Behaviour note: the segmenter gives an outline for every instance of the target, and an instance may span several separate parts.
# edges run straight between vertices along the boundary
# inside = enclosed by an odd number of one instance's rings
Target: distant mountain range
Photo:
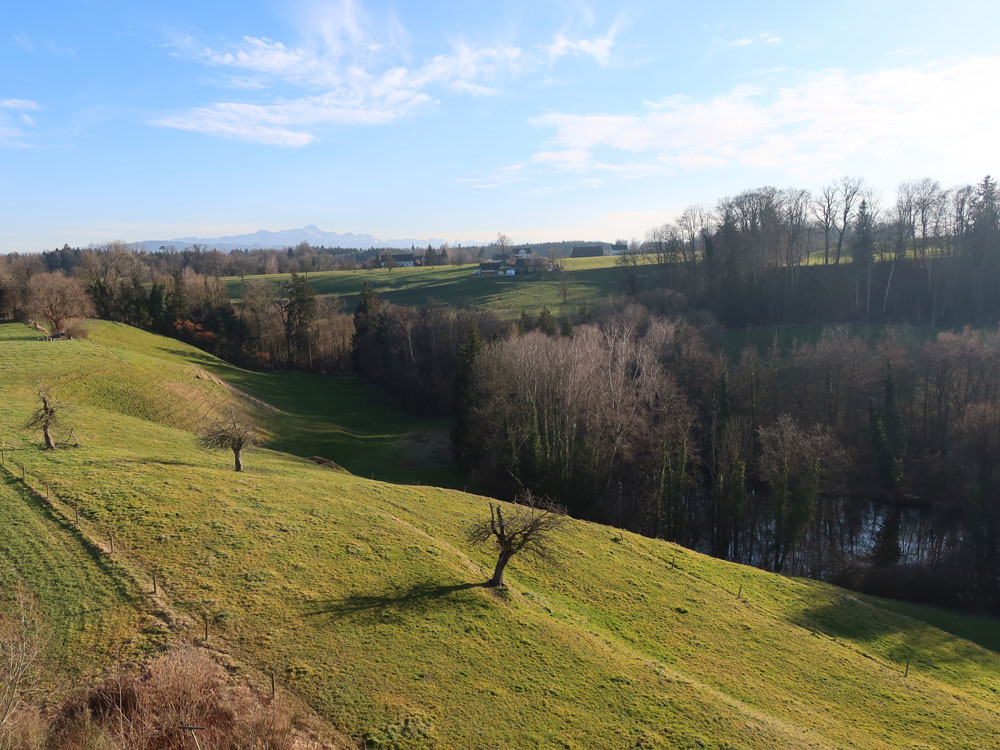
[[[141,247],[152,252],[166,246],[172,246],[179,250],[196,244],[204,248],[226,251],[238,249],[279,249],[296,246],[303,241],[316,246],[368,249],[373,248],[396,248],[425,247],[429,244],[437,248],[446,241],[439,238],[421,238],[381,239],[370,234],[341,233],[321,230],[313,224],[303,228],[274,231],[262,230],[248,234],[224,236],[215,238],[185,237],[166,240],[148,240],[132,243],[133,247]],[[475,242],[452,243],[453,244],[471,245],[488,244]]]

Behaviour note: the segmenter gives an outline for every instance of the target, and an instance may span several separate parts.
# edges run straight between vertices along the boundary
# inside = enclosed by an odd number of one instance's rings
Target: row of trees
[[[386,257],[403,250],[365,249],[317,246],[302,242],[295,246],[282,249],[239,249],[223,251],[194,244],[180,249],[173,246],[163,246],[156,250],[141,253],[142,264],[151,270],[164,275],[189,269],[198,274],[212,276],[248,276],[270,274],[308,273],[321,271],[371,269],[381,267]],[[28,262],[34,263],[39,271],[72,273],[93,260],[102,248],[75,248],[65,245],[59,249],[22,257]],[[451,247],[447,243],[437,247],[411,248],[411,252],[423,257],[425,265],[465,264],[478,261],[488,254],[486,247]],[[111,247],[129,248],[121,243],[112,243]]]
[[[998,311],[988,291],[991,283],[1000,282],[1000,197],[995,180],[987,176],[979,185],[944,190],[936,180],[924,179],[901,183],[894,201],[887,206],[858,179],[845,177],[814,195],[799,189],[756,188],[721,200],[714,209],[689,206],[676,221],[650,229],[644,243],[635,242],[619,260],[627,290],[636,292],[645,278],[683,290],[697,304],[711,309],[727,322],[778,322],[809,317],[820,320],[883,317],[921,322],[982,323]],[[895,280],[872,265],[883,264],[892,269],[900,262],[909,262],[908,272]]]
[[[721,200],[714,209],[696,205],[687,207],[676,220],[648,230],[644,243],[633,243],[630,254],[651,255],[654,263],[712,264],[715,235],[721,231],[743,236],[743,260],[752,270],[769,265],[792,266],[819,260],[825,265],[854,261],[866,262],[871,251],[881,260],[983,254],[996,240],[998,200],[996,181],[988,176],[979,184],[944,189],[938,181],[928,178],[906,181],[899,185],[894,199],[887,204],[859,178],[843,177],[814,194],[802,189],[755,188]],[[866,230],[876,230],[870,238],[874,250],[857,236]]]

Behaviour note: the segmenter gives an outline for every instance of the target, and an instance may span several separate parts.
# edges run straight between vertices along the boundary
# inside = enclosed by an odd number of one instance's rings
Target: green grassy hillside
[[[35,385],[41,377],[67,402],[77,405],[96,405],[130,417],[191,431],[233,411],[256,420],[265,429],[265,446],[304,457],[321,456],[332,460],[356,474],[389,481],[458,486],[459,478],[446,462],[450,457],[432,453],[428,463],[426,445],[446,444],[437,453],[447,453],[447,421],[415,418],[389,404],[379,392],[350,377],[328,377],[294,372],[262,373],[239,369],[192,346],[120,324],[92,322],[89,342],[66,342],[65,348],[35,348],[37,333],[24,326],[0,325],[0,345],[11,351],[33,351],[31,357],[7,358],[0,366],[4,376]],[[85,419],[77,426],[77,434],[85,440],[89,425]]]
[[[258,674],[274,670],[281,685],[302,697],[339,730],[384,748],[527,748],[712,747],[719,748],[990,747],[1000,727],[1000,666],[995,621],[863,598],[817,582],[782,577],[708,558],[676,546],[584,522],[571,522],[556,540],[558,562],[551,566],[515,558],[509,572],[510,592],[500,597],[476,585],[492,570],[492,553],[465,543],[466,526],[487,511],[487,500],[452,490],[390,484],[332,471],[290,454],[262,449],[248,455],[242,475],[229,470],[230,456],[198,450],[192,440],[200,406],[176,407],[179,391],[192,403],[234,403],[278,423],[297,381],[256,383],[254,394],[272,396],[278,411],[240,396],[222,382],[191,375],[195,366],[250,390],[250,376],[203,359],[175,342],[119,326],[98,323],[90,341],[38,342],[24,326],[0,325],[0,440],[22,444],[13,459],[27,467],[29,485],[42,493],[48,481],[56,511],[49,511],[10,474],[0,486],[0,569],[29,581],[65,639],[65,649],[95,649],[126,613],[170,609],[182,636],[198,637],[202,615],[212,619],[210,644]],[[34,380],[43,371],[75,409],[71,421],[83,443],[78,449],[46,452],[19,428],[31,411]],[[98,543],[113,532],[119,546],[114,558],[90,550],[67,518],[77,506],[83,516],[79,533]],[[156,602],[124,573],[141,581],[157,570],[164,590]],[[84,627],[72,625],[82,601],[99,599]],[[341,406],[320,404],[321,416],[337,416]]]
[[[339,295],[352,310],[365,281],[370,283],[383,298],[395,304],[421,306],[435,302],[461,307],[475,307],[491,309],[506,317],[514,318],[525,310],[537,313],[544,305],[555,311],[575,309],[622,291],[620,274],[614,266],[615,257],[567,259],[563,262],[567,283],[565,304],[561,282],[552,273],[510,277],[474,277],[473,272],[478,266],[378,269],[371,271],[331,271],[310,273],[307,277],[319,295]],[[246,282],[238,277],[223,278],[231,299],[237,300],[242,297]],[[287,273],[249,277],[245,279],[263,279],[278,283],[290,277]]]

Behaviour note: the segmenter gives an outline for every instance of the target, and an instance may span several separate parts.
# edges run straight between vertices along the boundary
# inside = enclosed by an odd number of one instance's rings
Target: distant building
[[[385,268],[390,266],[397,267],[414,267],[416,264],[416,258],[414,253],[403,253],[401,254],[390,254],[383,255],[380,259],[380,267]]]
[[[572,251],[570,258],[599,257],[604,256],[604,250],[603,246],[598,245],[594,246],[575,246]]]
[[[479,265],[479,271],[481,276],[495,276],[500,274],[503,264],[497,260],[492,262],[481,262]]]

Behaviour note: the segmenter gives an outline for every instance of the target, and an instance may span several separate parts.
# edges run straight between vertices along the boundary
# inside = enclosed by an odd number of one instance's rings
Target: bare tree
[[[232,415],[227,419],[221,420],[211,425],[198,436],[197,442],[200,447],[211,450],[227,449],[232,450],[234,457],[234,470],[238,472],[243,470],[242,456],[243,450],[249,450],[256,442],[257,429],[252,423],[239,419],[236,415]]]
[[[561,272],[558,278],[559,279],[558,283],[563,306],[567,303],[568,296],[571,288],[571,281],[569,277],[565,272]]]
[[[497,234],[494,259],[506,260],[511,251],[512,245],[511,239],[505,234],[501,232]]]
[[[686,263],[693,266],[697,261],[700,240],[703,232],[708,225],[709,213],[703,206],[695,205],[689,205],[683,211],[677,222],[683,241],[683,255]]]
[[[52,429],[59,425],[62,412],[64,408],[62,404],[55,400],[44,384],[40,384],[36,395],[41,402],[41,406],[36,410],[25,425],[25,429],[42,429],[46,449],[54,449],[56,445],[51,434]]]
[[[836,222],[837,208],[837,190],[836,185],[828,185],[822,189],[812,205],[812,212],[824,233],[824,266],[829,264],[829,235]]]
[[[61,272],[34,274],[28,284],[28,293],[25,311],[30,318],[44,320],[48,323],[50,335],[64,333],[67,321],[72,318],[91,317],[94,312],[94,307],[83,285],[78,279],[65,277]]]
[[[864,187],[864,179],[846,176],[838,180],[836,187],[838,204],[837,209],[840,221],[834,221],[833,227],[838,233],[835,262],[840,264],[845,234],[851,223],[856,205]]]
[[[926,259],[928,239],[928,229],[940,204],[944,202],[945,195],[938,181],[927,178],[923,178],[914,182],[914,212],[916,220],[919,224],[921,229],[920,250],[921,259]]]
[[[476,544],[493,543],[498,551],[498,558],[492,578],[485,584],[489,587],[499,588],[504,586],[504,571],[511,558],[516,554],[524,552],[543,560],[551,560],[553,555],[549,542],[550,535],[564,523],[565,516],[553,506],[539,503],[528,492],[518,498],[523,504],[508,506],[506,511],[502,505],[490,503],[490,519],[475,523],[468,533],[469,542]]]
[[[807,214],[812,200],[808,190],[798,189],[788,189],[782,192],[784,199],[782,203],[785,234],[785,256],[783,260],[784,264],[789,267],[800,264],[804,248],[807,252],[806,241]]]
[[[0,750],[13,750],[14,745],[7,743],[12,740],[4,733],[5,725],[25,705],[32,695],[40,691],[39,667],[44,645],[42,621],[32,599],[26,591],[16,588],[12,610],[8,613],[0,612]]]

